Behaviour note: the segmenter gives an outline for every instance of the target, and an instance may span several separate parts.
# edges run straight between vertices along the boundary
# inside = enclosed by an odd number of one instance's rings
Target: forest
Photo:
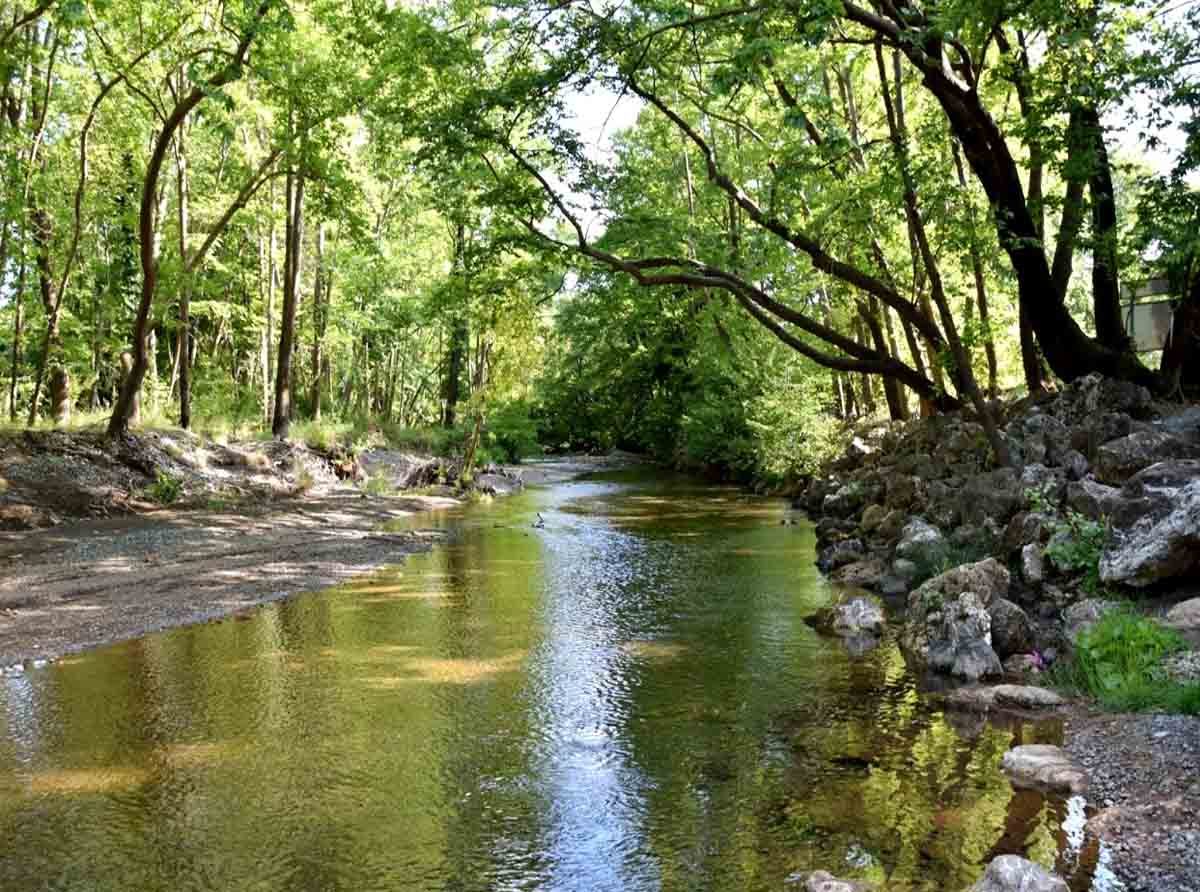
[[[847,421],[925,416],[961,408],[984,425],[996,465],[1011,460],[995,419],[996,402],[1100,372],[1176,398],[1200,390],[1200,256],[1198,3],[1169,0],[946,0],[918,3],[799,0],[776,3],[315,0],[7,1],[0,5],[0,362],[8,426],[101,425],[114,438],[139,425],[177,426],[223,436],[369,436],[480,459],[515,459],[542,449],[626,449],[744,480],[776,482],[808,474],[842,442]],[[1128,334],[1129,302],[1154,280],[1176,305],[1169,339],[1144,353]]]

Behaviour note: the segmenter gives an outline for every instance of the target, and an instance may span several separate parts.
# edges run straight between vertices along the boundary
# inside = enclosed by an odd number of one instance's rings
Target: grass
[[[1089,695],[1111,710],[1136,712],[1155,709],[1200,716],[1200,682],[1180,683],[1164,677],[1161,666],[1165,658],[1186,649],[1186,642],[1178,634],[1139,614],[1131,607],[1125,606],[1107,612],[1095,625],[1079,637],[1073,661],[1052,673],[1052,680],[1060,686]]]

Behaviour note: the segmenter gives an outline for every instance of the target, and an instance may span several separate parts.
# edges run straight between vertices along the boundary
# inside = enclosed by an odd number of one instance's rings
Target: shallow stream
[[[416,526],[445,528],[448,544],[355,584],[272,605],[219,622],[149,636],[0,680],[0,890],[38,890],[347,890],[795,890],[798,873],[815,869],[886,883],[891,892],[964,890],[996,854],[1019,852],[1069,875],[1074,892],[1092,889],[1099,851],[1081,836],[1082,804],[1015,792],[998,767],[1003,752],[1016,742],[1057,742],[1055,723],[1002,725],[948,717],[922,695],[892,640],[858,657],[803,622],[835,594],[813,567],[814,541],[809,524],[783,525],[783,503],[673,477],[623,471],[418,519]]]

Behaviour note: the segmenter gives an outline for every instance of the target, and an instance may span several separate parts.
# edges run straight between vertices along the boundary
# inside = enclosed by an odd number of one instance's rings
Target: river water
[[[812,567],[814,540],[809,524],[782,525],[783,504],[677,478],[625,471],[418,519],[417,526],[446,528],[449,544],[370,578],[215,623],[147,636],[0,681],[0,890],[304,890],[795,890],[799,872],[815,869],[881,882],[894,892],[965,889],[995,854],[1020,852],[1069,875],[1074,892],[1092,889],[1098,851],[1080,836],[1081,804],[1015,792],[998,768],[1004,750],[1018,742],[1054,742],[1061,731],[1054,723],[998,725],[944,716],[918,689],[892,640],[858,657],[803,622],[836,594]]]

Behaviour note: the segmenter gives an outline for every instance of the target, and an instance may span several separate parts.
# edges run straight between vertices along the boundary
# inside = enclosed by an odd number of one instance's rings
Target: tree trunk
[[[313,340],[311,354],[311,395],[312,417],[320,421],[322,409],[322,345],[325,335],[327,310],[324,304],[322,295],[326,273],[324,263],[326,228],[323,221],[317,225],[313,301]]]
[[[1168,393],[1192,399],[1200,397],[1200,271],[1194,274],[1189,292],[1179,304],[1174,314],[1169,340],[1163,352],[1160,369]]]
[[[179,253],[184,269],[180,284],[179,297],[177,343],[176,347],[180,406],[179,419],[181,427],[186,430],[190,428],[191,416],[190,306],[191,276],[187,273],[190,196],[188,161],[185,138],[186,128],[181,126],[176,139],[177,195],[179,242]]]
[[[51,417],[56,425],[69,424],[72,405],[69,373],[64,366],[56,366],[50,377],[49,390],[51,401]]]
[[[15,289],[13,294],[14,310],[13,344],[11,362],[11,372],[9,392],[9,420],[15,423],[17,419],[17,407],[18,383],[21,360],[21,349],[23,337],[23,323],[24,283],[26,272],[26,263],[22,257],[19,266]]]
[[[303,229],[303,204],[305,180],[303,164],[296,174],[289,172],[287,179],[287,224],[285,232],[285,253],[283,306],[281,315],[272,432],[276,438],[285,439],[288,434],[291,412],[291,370],[294,348],[296,315]]]
[[[148,367],[147,342],[148,327],[158,280],[158,259],[155,247],[158,184],[165,155],[177,131],[191,111],[208,95],[241,76],[244,61],[259,24],[271,6],[271,0],[262,0],[228,63],[205,84],[195,86],[176,103],[155,140],[144,178],[139,214],[140,260],[143,274],[140,298],[134,325],[132,363],[106,430],[109,437],[116,437],[124,433],[133,417],[134,408]]]
[[[1093,262],[1092,274],[1094,318],[1097,337],[1101,344],[1118,351],[1129,351],[1131,344],[1124,327],[1120,305],[1117,216],[1111,167],[1101,123],[1094,105],[1084,109],[1085,125],[1090,130],[1094,160],[1089,183],[1092,211]]]
[[[990,324],[990,312],[982,254],[979,248],[974,205],[970,198],[960,150],[957,141],[952,140],[951,145],[957,175],[967,206],[970,247],[969,251],[973,274],[980,321],[983,332],[983,341],[988,371],[988,397],[994,400],[998,395],[998,364],[993,335]],[[1030,193],[1038,195],[1036,207],[1041,208],[1041,174],[1040,163],[1038,167],[1030,172]]]

